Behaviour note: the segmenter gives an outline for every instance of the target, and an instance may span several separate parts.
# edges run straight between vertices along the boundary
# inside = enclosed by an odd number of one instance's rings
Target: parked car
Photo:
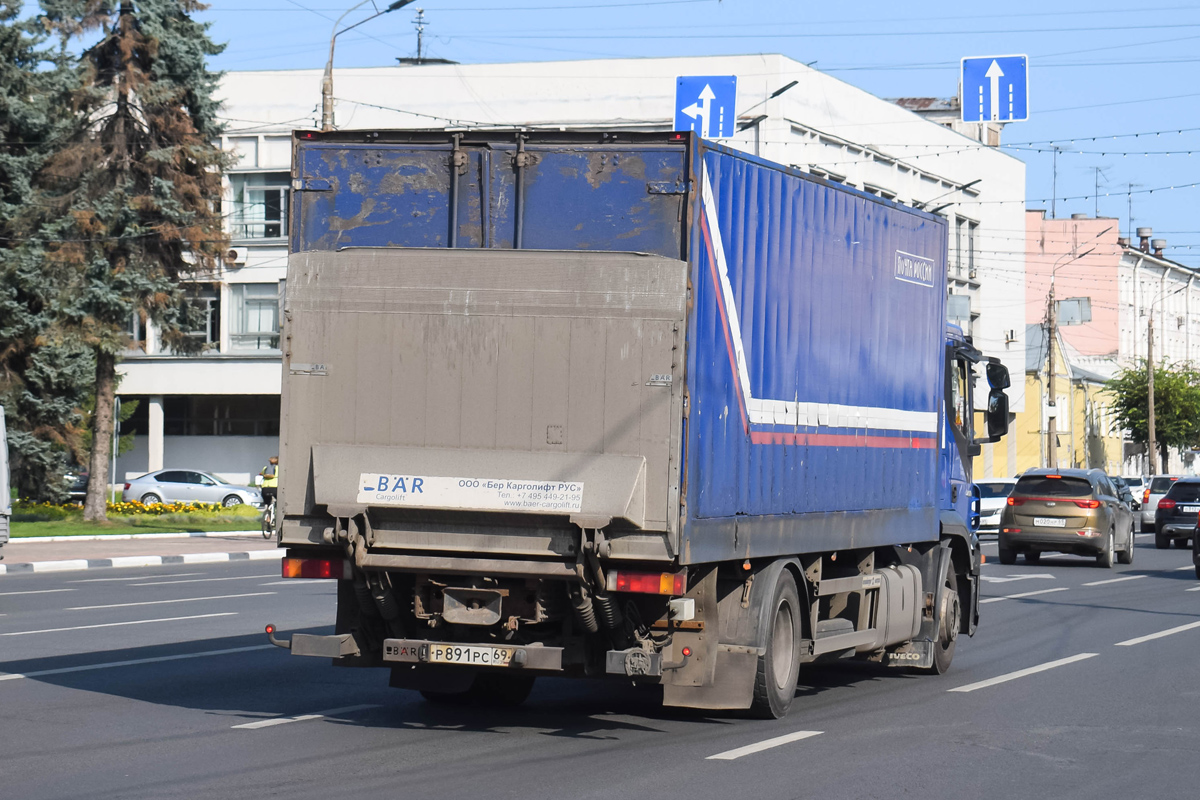
[[[1141,532],[1155,532],[1155,513],[1159,502],[1167,493],[1171,485],[1182,477],[1177,475],[1150,476],[1143,491],[1141,514]]]
[[[1155,517],[1155,548],[1162,549],[1168,548],[1172,539],[1179,548],[1187,547],[1194,534],[1200,512],[1200,478],[1181,478],[1173,483],[1163,498],[1158,501]]]
[[[1141,505],[1140,498],[1142,482],[1140,478],[1135,479],[1118,476],[1110,476],[1114,485],[1118,490],[1120,496],[1130,507],[1132,511],[1136,512],[1140,511]],[[1137,486],[1135,487],[1129,482],[1133,480],[1137,480]]]
[[[999,532],[1001,514],[1006,504],[1006,500],[1017,481],[1014,477],[1013,478],[991,479],[977,483],[978,493],[980,500],[980,532]]]
[[[72,502],[83,503],[86,497],[89,480],[89,473],[85,471],[69,472],[64,475],[64,485],[67,487],[68,497]]]
[[[218,503],[226,507],[232,507],[243,503],[259,505],[263,502],[259,489],[247,486],[232,484],[213,474],[194,470],[169,469],[145,474],[124,484],[123,497],[128,500],[138,500],[147,505],[168,502],[195,502]]]
[[[1095,557],[1101,567],[1111,568],[1115,559],[1124,564],[1132,563],[1134,555],[1133,513],[1120,499],[1110,479],[1100,470],[1064,470],[1034,469],[1026,472],[1018,480],[1007,500],[1002,516],[998,542],[999,562],[1012,565],[1020,552],[1027,563],[1038,563],[1043,552],[1057,552]]]

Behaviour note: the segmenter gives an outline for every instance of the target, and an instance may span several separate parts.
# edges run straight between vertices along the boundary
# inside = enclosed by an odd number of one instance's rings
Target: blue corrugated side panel
[[[772,518],[776,534],[792,515],[822,515],[826,531],[838,512],[895,511],[875,518],[901,526],[927,525],[936,504],[939,415],[942,391],[946,229],[940,219],[821,182],[732,151],[703,145],[694,171],[699,197],[692,240],[694,306],[688,329],[687,522],[694,531],[705,521]],[[858,534],[874,518],[858,515]]]
[[[450,247],[469,248],[516,248],[520,227],[522,249],[636,251],[680,258],[683,250],[683,195],[668,190],[686,185],[686,148],[680,144],[530,143],[526,149],[526,166],[517,170],[515,143],[495,142],[460,147],[464,164],[453,168],[451,143],[359,143],[299,140],[293,171],[301,186],[292,196],[292,252],[358,247]]]

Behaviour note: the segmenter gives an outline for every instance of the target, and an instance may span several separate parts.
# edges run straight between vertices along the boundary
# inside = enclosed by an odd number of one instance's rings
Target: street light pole
[[[1154,328],[1153,323],[1153,303],[1148,318],[1147,380],[1148,387],[1148,474],[1152,476],[1156,475],[1156,457],[1155,405],[1153,341]]]
[[[1047,344],[1048,356],[1048,379],[1047,384],[1048,394],[1047,405],[1055,410],[1055,414],[1049,417],[1047,423],[1047,467],[1057,468],[1057,400],[1054,350],[1057,340],[1057,310],[1055,298],[1055,277],[1057,269],[1061,266],[1066,266],[1088,255],[1095,250],[1095,246],[1063,263],[1058,263],[1071,254],[1063,254],[1051,269],[1047,314],[1048,326]],[[1106,233],[1110,228],[1100,234]]]
[[[323,76],[321,89],[322,95],[322,110],[321,131],[333,131],[334,122],[333,101],[333,65],[335,45],[337,36],[369,21],[383,15],[399,9],[415,1],[413,0],[397,0],[383,10],[341,30],[337,28],[346,16],[372,0],[363,0],[342,14],[335,22],[331,36],[329,54]]]

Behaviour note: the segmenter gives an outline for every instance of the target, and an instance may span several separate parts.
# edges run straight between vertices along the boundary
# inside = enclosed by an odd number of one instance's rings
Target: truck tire
[[[927,670],[933,674],[943,674],[949,670],[955,651],[961,616],[961,606],[957,588],[957,578],[952,565],[947,572],[946,581],[938,614],[938,623],[933,644],[933,663]]]
[[[1016,551],[1008,548],[998,547],[998,560],[1003,565],[1012,565],[1016,563]]]
[[[760,718],[781,718],[786,715],[795,697],[798,675],[803,613],[794,576],[790,570],[783,569],[777,581],[770,602],[770,611],[764,644],[764,653],[758,659],[751,713]]]

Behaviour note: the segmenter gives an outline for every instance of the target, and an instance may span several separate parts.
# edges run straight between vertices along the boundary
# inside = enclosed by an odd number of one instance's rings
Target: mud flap
[[[671,643],[663,652],[664,705],[691,705],[668,702],[673,695],[673,689],[700,689],[713,686],[717,675],[717,646],[720,628],[718,611],[717,566],[711,566],[701,579],[692,584],[685,596],[695,601],[695,620],[703,622],[703,627],[699,629],[682,629],[673,631]],[[691,653],[686,656],[682,653],[685,648]]]
[[[752,705],[757,663],[762,648],[722,644],[717,646],[715,662],[715,678],[712,685],[695,687],[668,684],[664,686],[663,706],[709,709],[747,709]]]

